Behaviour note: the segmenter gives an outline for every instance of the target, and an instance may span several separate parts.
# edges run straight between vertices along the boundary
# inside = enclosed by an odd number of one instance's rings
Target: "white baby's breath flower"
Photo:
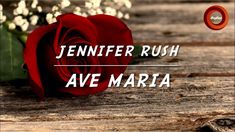
[[[13,15],[16,15],[14,16],[18,15],[18,13],[16,9],[13,10]]]
[[[56,17],[62,14],[60,13],[62,12],[55,12],[54,16]]]
[[[56,22],[56,18],[53,17],[53,14],[49,13],[46,15],[46,19],[49,24]]]
[[[34,15],[30,17],[30,24],[32,25],[36,25],[39,19],[40,18],[36,15]]]
[[[51,18],[53,19],[49,19],[48,22],[50,24],[54,23],[55,21],[56,23],[56,18]]]
[[[99,8],[96,10],[97,14],[103,14],[103,11]]]
[[[23,22],[23,17],[21,16],[16,16],[13,20],[14,23],[18,26],[19,26],[23,25],[24,21]]]
[[[4,10],[3,9],[3,7],[0,3],[0,11]]]
[[[38,12],[42,12],[42,7],[41,6],[37,6],[37,10]]]
[[[76,11],[80,12],[81,10],[81,8],[79,7],[75,7],[74,11]]]
[[[98,8],[100,6],[101,2],[101,0],[90,0],[90,1],[92,4],[93,8]]]
[[[1,24],[6,21],[6,16],[2,15],[0,18],[0,24]]]
[[[115,9],[111,7],[106,7],[105,10],[105,14],[113,16],[117,15],[116,14],[116,9]]]
[[[77,15],[81,15],[80,16],[82,15],[81,12],[74,11],[73,13]]]
[[[31,6],[33,9],[37,7],[38,3],[38,0],[33,0],[32,4],[31,5]]]
[[[49,13],[46,15],[46,19],[49,19],[53,18],[53,15],[50,13]]]
[[[125,0],[125,5],[127,8],[131,8],[132,7],[132,3],[128,0]]]
[[[8,26],[8,27],[10,30],[14,30],[16,27],[17,26],[13,23],[10,23]]]
[[[0,5],[0,20],[3,15],[3,8],[1,4]]]
[[[23,13],[23,8],[17,7],[17,8],[13,10],[13,14],[15,15],[19,15]]]
[[[69,6],[70,5],[70,1],[68,0],[62,0],[60,4],[61,8],[63,9]]]
[[[92,3],[90,2],[85,2],[85,7],[89,9],[92,8]]]
[[[18,4],[18,8],[22,8],[20,9],[26,8],[26,5],[25,0],[21,0]]]
[[[82,13],[81,16],[85,17],[89,16],[85,13]]]
[[[0,3],[0,24],[1,24],[6,21],[6,16],[3,15],[3,7]]]
[[[92,9],[91,9],[87,11],[89,12],[88,13],[91,15],[96,15],[96,10]]]
[[[52,24],[53,22],[53,20],[51,19],[49,19],[47,20],[48,24]]]
[[[118,18],[122,18],[123,17],[123,13],[119,11],[118,10],[117,16]]]
[[[130,19],[130,15],[128,13],[124,15],[124,19]]]
[[[20,26],[22,31],[27,31],[27,30],[29,26],[29,22],[25,19],[23,19],[23,24]]]
[[[26,8],[24,8],[23,11],[22,15],[23,14],[25,16],[27,16],[29,14],[29,10]]]
[[[73,13],[77,15],[81,15],[81,8],[79,7],[75,7]]]

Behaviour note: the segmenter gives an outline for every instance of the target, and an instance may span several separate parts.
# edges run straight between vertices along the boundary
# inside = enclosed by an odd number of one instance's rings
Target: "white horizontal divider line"
[[[180,65],[53,65],[56,67],[99,67],[97,66],[104,67],[180,67]]]

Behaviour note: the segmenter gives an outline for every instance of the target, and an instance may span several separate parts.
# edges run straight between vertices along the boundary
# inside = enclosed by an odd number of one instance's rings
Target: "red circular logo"
[[[204,15],[204,21],[206,25],[210,28],[214,30],[219,30],[225,27],[228,23],[228,21],[229,17],[227,11],[222,6],[214,5],[216,6],[212,6],[207,9]]]

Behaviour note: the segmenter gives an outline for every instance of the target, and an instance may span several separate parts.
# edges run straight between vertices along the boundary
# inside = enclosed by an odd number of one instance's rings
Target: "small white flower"
[[[115,9],[111,7],[106,7],[105,10],[105,14],[113,16],[117,15],[116,14],[116,9]]]
[[[38,3],[38,0],[33,0],[32,4],[31,5],[31,6],[33,9],[37,7]]]
[[[0,24],[1,24],[6,21],[6,16],[3,15],[3,10],[2,12],[3,8],[1,4],[0,5]]]
[[[82,15],[81,12],[74,11],[73,13],[77,15],[81,15],[80,16]]]
[[[55,21],[56,23],[56,18],[51,18],[53,19],[49,19],[47,22],[50,24],[54,23]]]
[[[92,8],[92,3],[90,2],[85,2],[85,7],[89,9]]]
[[[127,8],[131,8],[132,6],[131,2],[128,0],[126,0],[125,3],[125,5]]]
[[[97,14],[103,14],[103,11],[99,8],[96,10]]]
[[[118,10],[117,16],[118,18],[122,18],[123,17],[123,13],[119,11]]]
[[[26,8],[26,5],[25,0],[21,0],[18,4],[18,8],[22,8],[20,9]]]
[[[14,30],[16,27],[17,26],[13,23],[10,23],[8,26],[8,27],[10,30]]]
[[[53,23],[57,21],[56,17],[55,19],[54,17],[52,20]]]
[[[70,5],[70,1],[68,0],[62,0],[60,5],[62,9],[63,9],[69,6]]]
[[[130,17],[128,13],[124,15],[124,19],[130,19]]]
[[[91,15],[96,15],[96,11],[94,9],[90,9],[89,11],[88,9],[88,13]]]
[[[56,22],[56,20],[53,16],[53,14],[49,13],[46,15],[46,19],[49,24],[50,24],[54,22]]]
[[[27,30],[29,26],[29,22],[25,19],[23,19],[23,24],[20,26],[22,31],[27,31]]]
[[[53,15],[50,13],[49,13],[46,15],[46,19],[49,19],[53,18]]]
[[[80,12],[81,10],[81,8],[79,7],[75,7],[74,11]]]
[[[40,18],[36,15],[34,15],[30,17],[30,24],[32,25],[36,25],[39,19]]]
[[[18,8],[14,9],[13,13],[14,15],[18,15],[23,13],[23,8],[16,7]]]
[[[3,8],[1,4],[0,5],[0,9],[1,7],[0,14],[0,20],[3,15],[3,10],[2,12]]]
[[[91,4],[92,2],[93,8],[98,8],[100,6],[101,2],[101,0],[90,0]]]
[[[4,10],[3,9],[3,7],[0,3],[0,11]]]
[[[77,15],[81,15],[81,8],[79,7],[75,7],[73,11],[73,13]]]
[[[13,10],[13,15],[16,15],[14,16],[18,15],[18,13],[16,9]]]
[[[23,24],[24,22],[22,16],[16,16],[13,20],[14,23],[18,26],[24,25]]]
[[[41,6],[37,6],[37,10],[38,12],[42,12],[42,7]]]
[[[82,13],[81,16],[85,17],[89,16],[85,13]]]
[[[24,8],[23,11],[22,15],[23,14],[25,16],[27,16],[29,14],[29,10],[26,8]]]
[[[56,17],[62,14],[60,13],[62,12],[55,12],[54,16]]]
[[[2,15],[4,16],[0,17],[0,24],[6,21],[6,16]]]

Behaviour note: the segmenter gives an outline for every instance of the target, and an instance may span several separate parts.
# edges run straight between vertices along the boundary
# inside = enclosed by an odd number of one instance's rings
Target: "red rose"
[[[62,45],[87,45],[91,46],[100,45],[133,45],[133,42],[131,32],[125,24],[120,20],[114,17],[106,15],[101,15],[91,16],[86,18],[72,14],[65,14],[57,17],[57,22],[46,26],[43,26],[33,31],[28,37],[26,45],[24,52],[24,60],[27,67],[28,72],[30,80],[30,84],[37,95],[42,98],[46,92],[62,92],[69,93],[73,95],[86,95],[93,94],[104,91],[108,86],[109,79],[111,74],[117,76],[125,71],[126,67],[64,67],[56,67],[53,65],[106,65],[110,64],[115,65],[128,65],[131,59],[131,57],[122,56],[116,57],[112,54],[106,57],[88,56],[90,57],[70,57],[64,56],[60,59],[55,59],[60,53],[61,48],[59,47]],[[64,88],[73,73],[79,74],[83,74],[84,76],[89,73],[101,73],[101,77],[98,84],[98,87],[92,88],[87,85],[84,87],[72,87]]]

